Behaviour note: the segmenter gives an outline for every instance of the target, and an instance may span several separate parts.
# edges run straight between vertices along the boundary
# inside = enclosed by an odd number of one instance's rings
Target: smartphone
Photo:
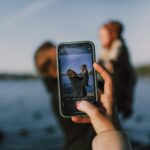
[[[76,109],[76,102],[82,100],[86,100],[90,102],[95,105],[98,105],[97,90],[97,84],[96,73],[93,67],[93,63],[95,62],[95,49],[94,44],[90,41],[82,41],[78,42],[70,42],[60,43],[57,48],[57,52],[58,78],[59,98],[59,100],[60,112],[63,117],[67,117],[76,116],[76,115],[81,116],[85,115],[84,113]]]

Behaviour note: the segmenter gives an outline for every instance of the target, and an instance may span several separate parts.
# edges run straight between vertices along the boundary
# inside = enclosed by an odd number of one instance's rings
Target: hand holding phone
[[[60,112],[63,117],[67,117],[76,116],[74,115],[82,116],[86,114],[76,109],[76,102],[80,100],[86,100],[96,105],[98,104],[97,97],[97,88],[96,77],[96,73],[93,67],[93,63],[95,62],[95,50],[94,45],[92,42],[88,41],[83,41],[85,42],[76,42],[62,43],[58,45],[57,50],[57,54],[58,74],[58,81],[59,92]]]
[[[103,114],[100,110],[99,112],[99,108],[93,105],[86,101],[81,101],[77,102],[77,109],[81,111],[86,113],[88,116],[86,117],[74,116],[71,118],[73,122],[80,123],[91,123],[93,126],[97,134],[98,134],[105,131],[116,130],[121,130],[122,128],[119,119],[116,107],[116,104],[114,100],[113,88],[113,82],[110,75],[108,73],[104,68],[95,63],[94,64],[94,69],[101,75],[105,82],[104,87],[104,92],[99,92],[100,97],[99,102],[100,100],[102,104],[105,110],[107,110]]]

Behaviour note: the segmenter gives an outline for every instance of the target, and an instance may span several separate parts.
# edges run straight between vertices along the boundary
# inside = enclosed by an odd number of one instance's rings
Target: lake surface
[[[47,93],[41,81],[39,80],[30,80],[26,81],[0,81],[0,150],[42,150],[40,149],[48,150],[46,149],[53,150],[61,150],[63,143],[63,135],[55,117],[53,113],[50,100],[50,96]],[[150,142],[150,79],[144,78],[138,81],[135,95],[134,112],[133,116],[127,121],[122,121],[123,126],[130,136],[132,138],[135,140],[140,141],[146,144]]]

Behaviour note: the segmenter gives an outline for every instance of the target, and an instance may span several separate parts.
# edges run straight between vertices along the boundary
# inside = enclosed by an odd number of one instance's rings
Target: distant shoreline
[[[34,80],[39,78],[39,76],[32,74],[18,74],[4,73],[0,73],[0,80]]]
[[[141,77],[149,77],[150,79],[150,64],[146,65],[142,65],[135,68],[135,70],[138,76]]]
[[[33,80],[41,78],[37,75],[35,74],[22,74],[8,73],[0,73],[0,80]],[[135,68],[136,74],[140,77],[146,77],[150,78],[150,64],[148,65],[142,65]]]

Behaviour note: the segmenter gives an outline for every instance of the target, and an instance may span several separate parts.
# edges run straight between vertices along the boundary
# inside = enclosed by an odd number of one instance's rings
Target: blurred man
[[[51,93],[52,97],[51,99],[52,101],[52,106],[57,119],[64,133],[65,137],[65,143],[64,150],[91,150],[92,148],[91,149],[92,140],[95,135],[95,133],[90,124],[77,124],[73,123],[70,119],[65,119],[60,116],[59,109],[58,91],[57,82],[57,75],[56,56],[56,47],[54,43],[50,42],[45,42],[38,48],[35,54],[34,60],[38,71],[42,77],[43,79],[43,81],[46,87],[48,92]]]

